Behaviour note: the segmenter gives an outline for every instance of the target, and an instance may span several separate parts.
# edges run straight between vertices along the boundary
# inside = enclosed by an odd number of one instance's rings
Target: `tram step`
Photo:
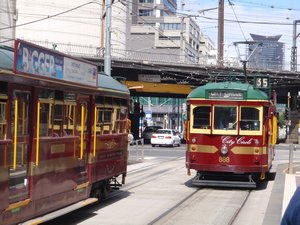
[[[96,198],[90,198],[86,199],[71,205],[66,207],[50,213],[40,217],[29,220],[23,223],[20,223],[20,225],[33,225],[40,224],[58,217],[66,214],[70,212],[86,206],[90,204],[94,203],[99,200]]]

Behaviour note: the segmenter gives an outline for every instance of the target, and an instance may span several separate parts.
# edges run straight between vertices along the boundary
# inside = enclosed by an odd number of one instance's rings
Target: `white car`
[[[168,129],[159,129],[153,133],[151,137],[151,143],[152,147],[155,147],[156,145],[160,146],[163,145],[172,146],[172,147],[176,146],[180,146],[181,142],[181,140],[179,134],[176,130]]]

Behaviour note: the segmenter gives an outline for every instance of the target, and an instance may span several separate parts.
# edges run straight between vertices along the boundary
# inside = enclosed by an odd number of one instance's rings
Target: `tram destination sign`
[[[214,90],[210,90],[212,91],[208,91],[208,99],[218,99],[235,100],[240,100],[244,99],[244,92],[238,91],[226,91]]]
[[[14,71],[17,73],[23,73],[31,75],[41,76],[53,79],[58,79],[90,86],[97,87],[98,77],[98,69],[97,65],[91,63],[83,60],[68,56],[57,51],[52,50],[21,40],[15,40],[15,54]]]

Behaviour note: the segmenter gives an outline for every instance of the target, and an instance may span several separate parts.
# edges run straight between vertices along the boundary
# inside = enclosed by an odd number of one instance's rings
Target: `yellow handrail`
[[[14,121],[14,143],[13,152],[14,150],[13,159],[13,168],[15,171],[16,167],[16,160],[17,156],[16,158],[17,148],[17,133],[18,123],[17,125],[18,121],[18,100],[19,99],[15,98],[15,108],[14,112],[15,116]]]
[[[80,159],[84,158],[83,157],[83,153],[84,141],[84,115],[85,111],[84,109],[84,105],[82,105],[81,108],[81,138],[80,153]]]
[[[36,139],[36,166],[38,166],[39,162],[39,146],[40,130],[40,100],[38,100],[37,109],[37,132],[36,136],[37,134]]]
[[[93,142],[94,140],[93,145],[94,149],[93,150],[93,155],[95,158],[96,152],[96,138],[97,132],[96,127],[97,129],[96,125],[97,119],[97,107],[95,107],[94,114],[94,138]]]

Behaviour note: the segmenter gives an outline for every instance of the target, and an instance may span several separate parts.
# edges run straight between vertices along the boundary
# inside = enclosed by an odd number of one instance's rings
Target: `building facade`
[[[199,27],[195,21],[190,16],[176,16],[177,5],[176,1],[168,0],[134,0],[132,4],[132,20],[130,34],[127,44],[127,50],[130,55],[130,57],[138,59],[143,58],[144,60],[165,61],[188,63],[192,63],[206,65],[207,61],[208,55],[215,55],[210,53],[206,54],[211,48],[213,52],[214,44],[210,39],[204,39]],[[204,47],[207,51],[202,51]]]
[[[13,41],[15,37],[15,32],[16,28],[15,27],[17,18],[16,7],[16,0],[1,0],[0,9],[0,30],[1,28],[0,37],[0,44],[8,46],[13,47]]]

